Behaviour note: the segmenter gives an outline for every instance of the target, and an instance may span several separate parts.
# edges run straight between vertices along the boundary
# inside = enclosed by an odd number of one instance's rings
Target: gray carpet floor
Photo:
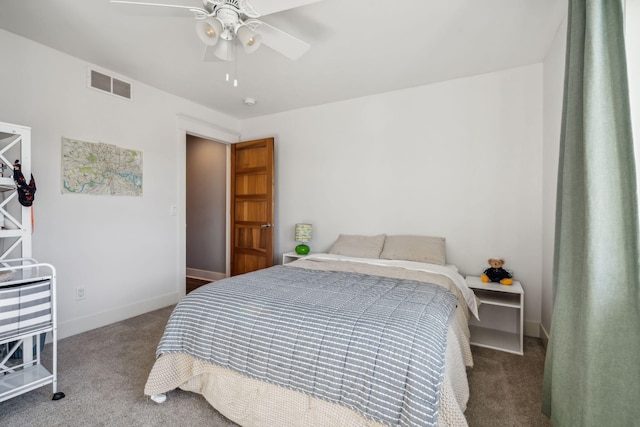
[[[155,349],[172,308],[168,307],[130,319],[61,340],[58,344],[58,390],[67,394],[63,400],[51,401],[51,386],[46,386],[0,403],[0,425],[4,427],[22,426],[236,426],[215,411],[200,395],[179,390],[170,393],[166,402],[158,406],[143,395],[144,384],[155,358]],[[487,349],[473,347],[475,368],[468,370],[471,394],[466,414],[470,427],[521,426],[549,426],[549,421],[540,412],[544,351],[539,339],[526,338],[524,357]],[[51,345],[47,345],[44,351],[45,367],[50,361]]]

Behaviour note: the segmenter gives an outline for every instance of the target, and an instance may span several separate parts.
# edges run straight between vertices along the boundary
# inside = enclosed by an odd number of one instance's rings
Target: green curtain
[[[554,302],[550,340],[546,355],[542,411],[551,417],[552,426],[640,426],[640,301],[638,233],[638,214],[635,165],[630,114],[623,20],[623,0],[569,0],[567,47],[557,202],[553,284]]]

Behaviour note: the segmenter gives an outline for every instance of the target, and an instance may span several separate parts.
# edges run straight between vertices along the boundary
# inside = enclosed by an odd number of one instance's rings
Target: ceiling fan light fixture
[[[229,41],[228,40],[222,39],[215,47],[213,52],[216,57],[222,60],[227,61],[233,61],[235,58],[235,50],[233,45],[234,41],[233,40]]]
[[[217,57],[226,61],[233,61],[235,57],[235,50],[231,53],[227,43],[217,51],[215,50],[222,44],[221,39],[226,42],[233,41],[238,38],[247,53],[254,53],[263,42],[272,49],[293,60],[297,59],[309,49],[310,45],[279,29],[257,19],[263,16],[315,3],[322,0],[202,0],[203,7],[183,5],[130,0],[110,0],[111,3],[121,3],[147,7],[157,7],[192,12],[196,21],[196,33],[204,44],[213,49],[205,49],[204,60],[211,60],[209,53],[213,53]],[[258,7],[254,6],[254,1]]]
[[[201,20],[196,23],[196,31],[201,41],[207,45],[211,46],[215,46],[218,42],[223,31],[223,25],[218,19],[214,18],[210,18],[205,20]]]
[[[245,52],[249,54],[254,52],[260,47],[262,40],[261,35],[256,33],[249,28],[245,25],[241,25],[236,31],[236,35],[244,48]]]

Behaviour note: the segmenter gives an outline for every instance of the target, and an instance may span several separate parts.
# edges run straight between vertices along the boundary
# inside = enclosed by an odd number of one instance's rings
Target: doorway
[[[198,285],[226,277],[227,251],[226,233],[227,191],[227,145],[212,140],[187,134],[186,141],[186,191],[186,274],[187,294]]]
[[[178,183],[176,205],[172,209],[172,214],[176,216],[176,225],[178,253],[176,260],[177,265],[175,281],[179,298],[186,296],[186,273],[187,269],[186,262],[186,184],[187,162],[186,158],[187,140],[187,135],[192,135],[214,141],[226,146],[227,154],[227,168],[229,165],[230,145],[239,141],[239,134],[219,127],[195,118],[178,114],[177,119],[177,132],[176,136],[177,148],[176,166],[178,173]],[[230,268],[229,261],[229,216],[227,210],[226,217],[226,234],[225,241],[227,245],[225,253],[226,262],[225,271],[225,277],[229,275]],[[229,188],[227,188],[225,204],[229,207]],[[227,180],[231,179],[227,175]]]

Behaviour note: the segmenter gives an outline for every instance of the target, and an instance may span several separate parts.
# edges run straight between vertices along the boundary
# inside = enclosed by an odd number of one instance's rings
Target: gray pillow
[[[385,239],[385,235],[383,234],[373,236],[351,235],[346,235],[340,234],[337,240],[328,251],[329,254],[341,255],[362,258],[379,258]]]
[[[439,237],[404,235],[398,235],[396,236],[386,236],[383,249],[380,258],[384,259],[413,261],[443,265],[445,264],[445,238]]]

